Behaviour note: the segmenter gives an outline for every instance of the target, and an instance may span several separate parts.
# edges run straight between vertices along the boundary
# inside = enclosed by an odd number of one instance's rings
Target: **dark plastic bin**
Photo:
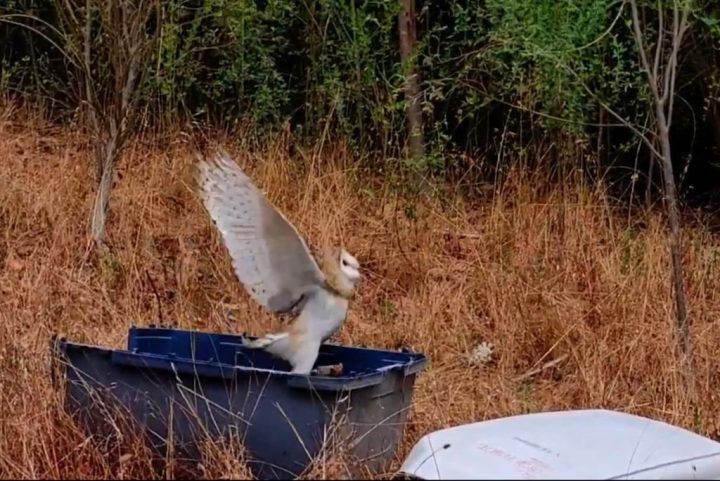
[[[416,373],[425,367],[426,359],[422,354],[323,344],[316,366],[343,363],[343,375],[335,377],[294,375],[289,373],[289,365],[263,351],[245,349],[239,336],[150,326],[146,328],[133,327],[129,330],[127,351],[69,342],[63,339],[53,341],[53,350],[63,362],[60,371],[65,389],[65,407],[86,430],[103,440],[118,430],[108,419],[108,400],[130,412],[157,454],[164,456],[171,438],[174,455],[199,462],[198,434],[213,437],[232,435],[241,440],[249,466],[255,476],[262,479],[287,479],[301,474],[321,448],[325,437],[330,433],[333,419],[347,420],[340,432],[349,436],[350,454],[373,472],[383,471],[391,459],[401,436],[412,397]],[[167,431],[172,418],[172,433]]]

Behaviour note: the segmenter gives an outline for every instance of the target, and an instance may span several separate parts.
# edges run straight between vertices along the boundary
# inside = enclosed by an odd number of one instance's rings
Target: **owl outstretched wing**
[[[303,239],[292,224],[274,207],[225,151],[219,151],[209,157],[201,157],[198,164],[197,177],[200,194],[204,205],[222,236],[225,245],[231,257],[235,274],[252,298],[271,312],[284,313],[289,311],[301,301],[302,295],[324,284],[325,278]]]

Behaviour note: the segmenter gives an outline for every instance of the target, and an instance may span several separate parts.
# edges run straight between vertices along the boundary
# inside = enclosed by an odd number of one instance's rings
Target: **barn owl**
[[[250,296],[269,311],[276,314],[292,312],[298,314],[282,332],[266,334],[254,340],[243,339],[248,348],[262,349],[288,362],[294,374],[310,374],[318,356],[320,345],[337,331],[344,322],[355,287],[361,276],[358,260],[343,248],[326,249],[319,265],[311,254],[303,238],[281,212],[274,207],[252,181],[223,150],[209,156],[199,158],[197,173],[200,195],[204,205],[219,231],[231,258],[235,274]]]

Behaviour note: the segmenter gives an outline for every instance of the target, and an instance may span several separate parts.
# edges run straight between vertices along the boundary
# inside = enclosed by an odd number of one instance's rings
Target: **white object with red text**
[[[574,410],[521,415],[457,426],[429,433],[418,441],[401,467],[402,474],[424,479],[720,479],[720,443],[678,427],[643,417],[607,410]]]

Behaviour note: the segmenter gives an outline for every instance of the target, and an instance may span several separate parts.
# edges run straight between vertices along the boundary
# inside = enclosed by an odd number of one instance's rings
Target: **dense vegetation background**
[[[343,138],[375,168],[389,169],[388,158],[398,160],[392,167],[418,168],[459,180],[472,189],[481,178],[500,173],[508,162],[542,163],[549,173],[578,167],[595,178],[608,179],[616,195],[650,199],[661,171],[653,168],[650,153],[632,132],[608,113],[608,107],[643,129],[653,123],[646,78],[641,73],[626,2],[615,0],[490,0],[464,1],[416,0],[417,41],[412,59],[401,61],[397,26],[400,3],[395,0],[172,0],[159,3],[146,28],[158,40],[140,71],[143,125],[159,127],[191,121],[221,125],[250,122],[259,138],[288,124],[297,142],[313,142],[320,138]],[[704,0],[693,9],[690,32],[682,47],[676,88],[678,100],[671,134],[677,182],[684,199],[707,201],[717,198],[718,160],[720,148],[720,5]],[[56,0],[6,0],[0,10],[1,92],[42,106],[53,118],[66,119],[78,113],[83,85],[67,54],[73,29],[62,9],[70,5],[82,17],[85,4]],[[408,66],[413,60],[418,67],[426,155],[408,160],[402,152],[405,142],[405,100],[402,89]],[[95,79],[108,78],[112,54],[101,46],[109,33],[94,19],[92,61]],[[672,2],[644,2],[643,17],[646,35],[652,47],[660,8],[670,23]],[[117,88],[111,81],[96,88]]]

